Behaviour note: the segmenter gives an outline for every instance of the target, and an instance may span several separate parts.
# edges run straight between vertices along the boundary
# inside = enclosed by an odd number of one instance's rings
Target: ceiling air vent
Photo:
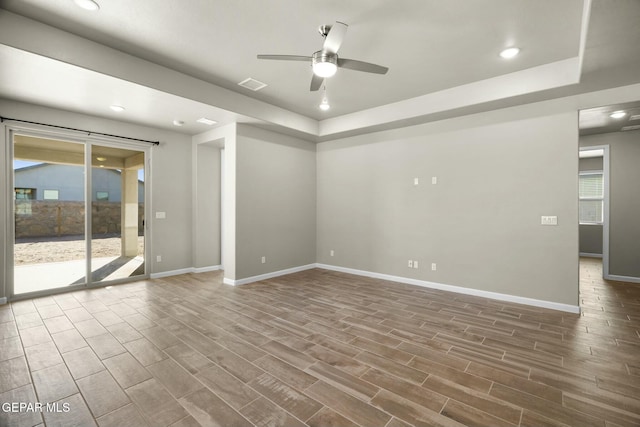
[[[627,131],[636,130],[640,129],[640,125],[636,125],[632,126],[628,126],[622,127],[621,131]]]
[[[259,81],[252,78],[248,78],[237,84],[253,91],[257,91],[262,89],[268,85],[264,83]]]
[[[630,116],[629,120],[640,120],[640,114],[636,114],[638,115],[634,115]]]

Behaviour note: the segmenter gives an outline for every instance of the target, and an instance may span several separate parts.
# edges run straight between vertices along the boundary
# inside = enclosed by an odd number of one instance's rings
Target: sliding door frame
[[[149,279],[150,275],[150,251],[151,243],[149,215],[151,211],[151,192],[150,171],[152,147],[143,142],[130,141],[124,142],[119,138],[87,134],[86,132],[58,129],[38,125],[6,124],[4,135],[5,139],[5,183],[0,195],[5,200],[5,240],[3,261],[5,266],[4,271],[5,290],[8,301],[13,301],[68,292],[102,287],[139,280]],[[22,135],[57,140],[84,145],[85,205],[85,284],[70,285],[52,289],[25,293],[15,294],[14,272],[15,218],[14,175],[13,167],[14,153],[14,135]],[[92,151],[93,145],[139,151],[144,153],[144,263],[145,269],[144,274],[115,280],[93,282],[91,269],[92,245]]]

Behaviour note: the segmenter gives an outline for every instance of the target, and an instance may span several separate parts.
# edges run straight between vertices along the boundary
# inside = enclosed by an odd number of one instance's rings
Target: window
[[[97,191],[96,194],[96,200],[99,201],[108,201],[109,199],[109,193],[105,191]]]
[[[18,200],[35,200],[36,198],[36,189],[32,188],[15,188],[15,199]]]
[[[43,192],[43,199],[46,200],[58,200],[59,198],[59,190],[46,190],[46,188]]]
[[[579,176],[579,224],[603,224],[604,200],[604,194],[603,175],[602,171],[595,171],[591,172],[581,172]]]

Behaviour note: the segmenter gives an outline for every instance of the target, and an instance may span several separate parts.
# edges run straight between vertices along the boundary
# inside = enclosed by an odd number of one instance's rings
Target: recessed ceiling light
[[[176,126],[180,127],[184,125],[184,121],[178,120],[173,120],[173,125]]]
[[[206,118],[203,117],[196,120],[199,123],[205,124],[210,126],[216,124],[217,122],[213,120]]]
[[[97,159],[95,160],[102,162],[106,161],[108,159],[105,157],[99,156],[95,158]]]
[[[513,47],[505,49],[504,50],[500,52],[500,56],[505,59],[509,59],[513,58],[519,54],[520,50],[520,49],[516,47]]]
[[[77,6],[78,6],[86,10],[92,11],[96,11],[100,9],[100,7],[98,3],[92,0],[74,0]]]
[[[616,111],[610,114],[610,117],[616,119],[622,118],[622,117],[626,116],[626,112],[621,110],[617,111]]]
[[[125,110],[125,108],[119,105],[111,105],[110,108],[111,109],[116,112],[121,112]]]

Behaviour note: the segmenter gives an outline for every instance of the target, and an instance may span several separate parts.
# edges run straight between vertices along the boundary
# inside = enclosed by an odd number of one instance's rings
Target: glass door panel
[[[144,274],[144,229],[143,224],[144,202],[144,152],[117,148],[92,145],[91,190],[91,266],[92,282],[110,281]]]
[[[84,144],[20,135],[15,135],[13,167],[14,181],[14,207],[15,229],[14,256],[14,293],[18,294],[52,289],[86,283],[85,192],[84,164],[85,148]]]

